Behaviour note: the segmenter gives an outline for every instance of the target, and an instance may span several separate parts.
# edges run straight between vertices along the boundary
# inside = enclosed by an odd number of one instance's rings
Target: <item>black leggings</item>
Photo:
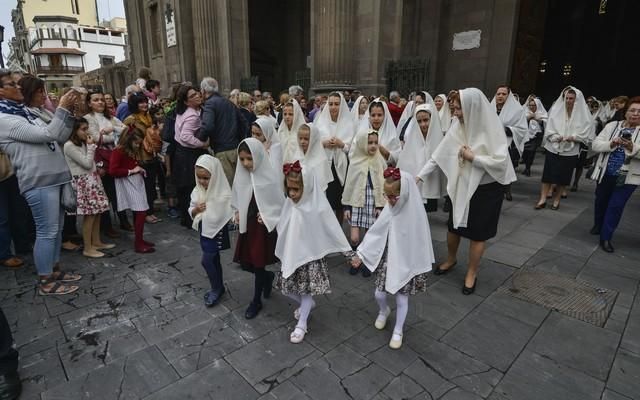
[[[159,169],[159,161],[155,159],[139,163],[146,173],[144,178],[145,188],[147,199],[149,209],[147,211],[147,215],[154,215],[154,203],[157,198],[156,181],[158,175]]]

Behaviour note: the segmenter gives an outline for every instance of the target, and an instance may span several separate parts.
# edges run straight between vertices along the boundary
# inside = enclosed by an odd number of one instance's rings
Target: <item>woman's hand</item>
[[[107,135],[112,133],[114,129],[112,128],[114,127],[108,127],[106,128],[101,128],[99,132],[102,135]]]
[[[137,174],[139,173],[145,175],[146,173],[146,172],[142,167],[138,166],[136,166],[131,170],[131,174]]]
[[[423,182],[423,181],[420,177],[416,176],[415,179],[416,184],[420,184],[419,183]]]
[[[470,147],[465,145],[460,148],[459,155],[464,160],[472,162],[473,161],[475,156],[473,152]]]
[[[354,256],[351,260],[351,266],[355,268],[359,268],[361,266],[362,262],[362,261],[358,256]]]
[[[351,218],[351,211],[349,210],[345,210],[344,213],[344,218],[349,221]]]
[[[344,142],[338,138],[336,137],[335,137],[331,139],[333,148],[337,148],[342,149],[344,146]]]
[[[258,213],[257,216],[257,221],[260,225],[264,225],[264,223],[261,217],[260,213]]]
[[[633,151],[633,142],[630,140],[622,138],[620,138],[620,143],[626,150],[630,152]]]
[[[63,108],[69,111],[69,112],[73,112],[76,106],[81,99],[82,98],[82,94],[74,89],[71,89],[65,94],[60,98],[58,106]]]
[[[91,145],[95,143],[93,138],[89,135],[87,135],[87,138],[85,142],[87,145]]]

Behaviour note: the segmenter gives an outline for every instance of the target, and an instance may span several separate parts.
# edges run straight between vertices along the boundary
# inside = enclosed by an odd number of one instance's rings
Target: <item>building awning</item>
[[[33,50],[32,49],[31,54],[64,54],[83,55],[87,53],[78,49],[72,48],[38,48],[40,49]]]

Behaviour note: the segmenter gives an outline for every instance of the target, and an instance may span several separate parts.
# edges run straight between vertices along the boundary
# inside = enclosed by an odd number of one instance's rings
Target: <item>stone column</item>
[[[312,90],[317,93],[324,93],[339,89],[353,89],[354,81],[354,58],[355,4],[355,0],[311,0],[311,24],[312,28],[311,47],[311,74]]]
[[[234,87],[240,88],[240,79],[249,75],[249,52],[247,0],[191,0],[192,8],[196,70],[199,80],[208,75],[218,79],[220,93],[227,93]]]

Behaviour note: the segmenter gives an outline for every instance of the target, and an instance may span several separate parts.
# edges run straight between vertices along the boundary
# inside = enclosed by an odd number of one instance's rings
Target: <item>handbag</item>
[[[109,168],[109,164],[111,156],[113,151],[110,147],[105,147],[102,141],[102,135],[100,135],[99,142],[94,154],[94,160],[96,165],[97,171],[100,176],[104,176]]]
[[[61,194],[61,203],[66,213],[73,214],[77,211],[77,192],[72,182],[68,182],[62,185]]]

